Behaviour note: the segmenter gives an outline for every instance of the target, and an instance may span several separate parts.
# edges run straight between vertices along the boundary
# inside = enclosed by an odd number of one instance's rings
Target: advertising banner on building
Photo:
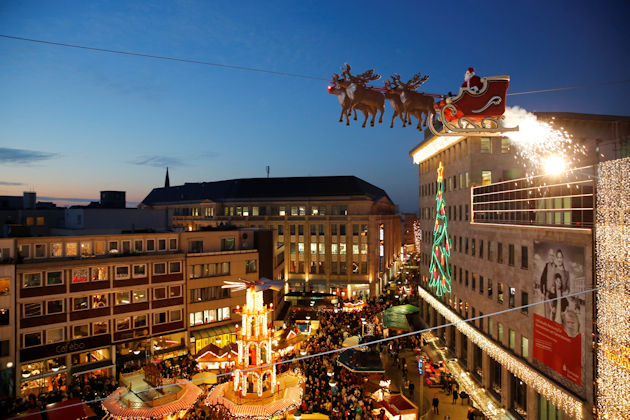
[[[578,386],[582,386],[582,353],[584,346],[585,304],[583,295],[563,297],[584,290],[585,277],[584,272],[584,248],[553,242],[534,241],[534,273],[535,291],[534,302],[546,302],[532,307],[533,314],[533,358],[557,372]]]

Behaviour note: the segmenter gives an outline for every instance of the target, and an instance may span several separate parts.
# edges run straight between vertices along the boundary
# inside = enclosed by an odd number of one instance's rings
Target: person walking
[[[435,413],[438,414],[439,414],[439,400],[437,396],[435,396],[432,401],[432,405]]]
[[[455,404],[456,404],[458,397],[458,393],[455,389],[452,394],[452,401],[453,399],[452,403]]]

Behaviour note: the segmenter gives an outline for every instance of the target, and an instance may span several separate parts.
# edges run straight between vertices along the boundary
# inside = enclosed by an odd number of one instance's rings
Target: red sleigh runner
[[[502,122],[505,109],[505,99],[510,79],[508,75],[481,77],[482,87],[477,91],[464,87],[460,88],[459,95],[452,97],[447,97],[434,105],[438,119],[442,124],[444,130],[440,131],[433,126],[433,121],[429,118],[429,128],[435,136],[461,136],[466,135],[497,136],[509,131],[518,131],[518,127],[503,127]]]

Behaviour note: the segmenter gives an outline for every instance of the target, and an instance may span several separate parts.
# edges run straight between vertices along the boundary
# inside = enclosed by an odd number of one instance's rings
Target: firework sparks
[[[530,178],[543,173],[551,175],[563,173],[579,166],[580,159],[587,154],[585,147],[574,143],[571,135],[565,129],[553,127],[553,123],[539,121],[535,115],[519,107],[507,107],[505,113],[505,126],[520,126],[520,131],[506,133],[515,149],[515,157],[521,161],[526,172],[526,176]]]

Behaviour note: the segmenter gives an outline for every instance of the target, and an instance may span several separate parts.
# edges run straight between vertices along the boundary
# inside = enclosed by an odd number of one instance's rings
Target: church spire
[[[167,166],[166,171],[166,175],[165,179],[164,188],[169,188],[170,186],[170,182],[168,168]]]

